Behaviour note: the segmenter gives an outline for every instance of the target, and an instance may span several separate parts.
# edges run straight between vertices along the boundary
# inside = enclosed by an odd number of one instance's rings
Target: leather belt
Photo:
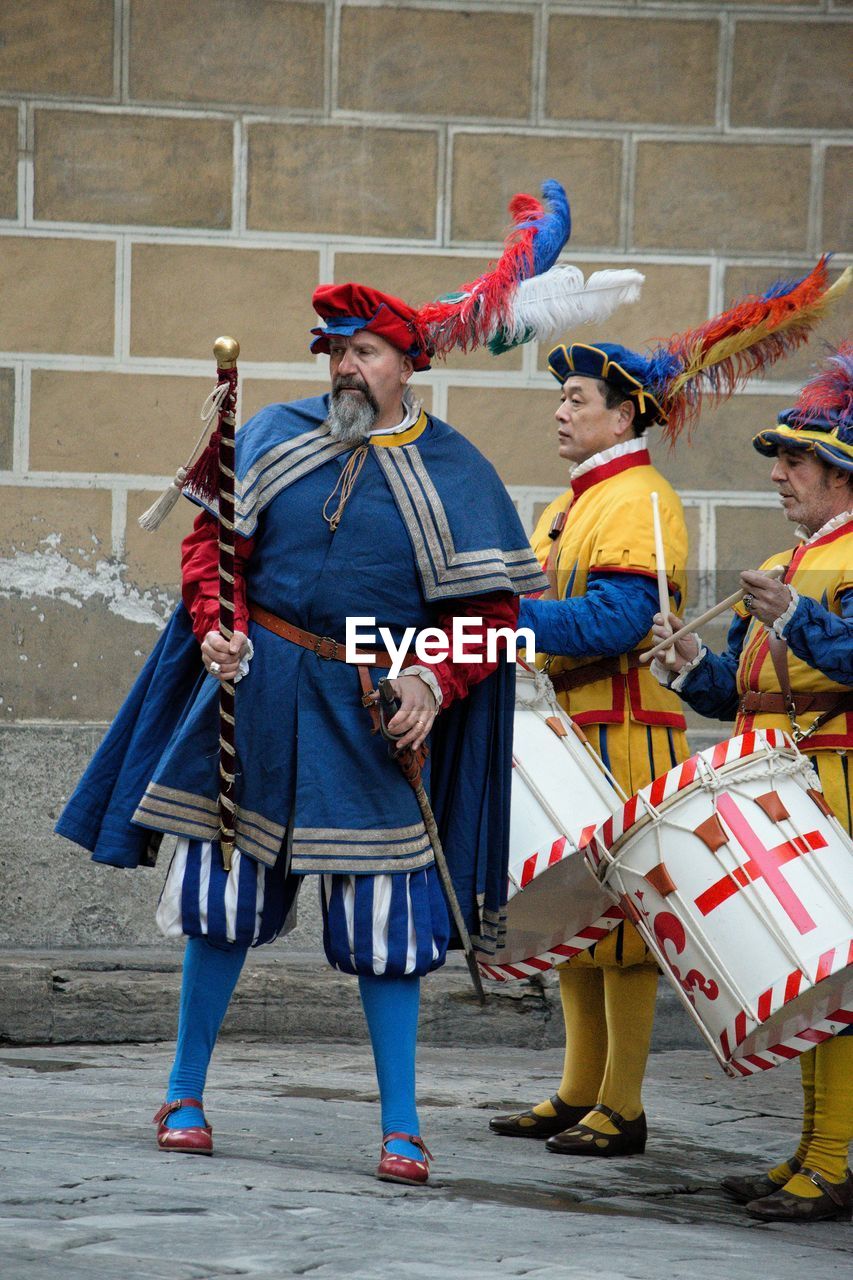
[[[320,636],[291,624],[259,605],[250,602],[249,609],[250,618],[266,629],[295,644],[311,651],[324,660],[347,662],[345,644],[327,636]],[[371,654],[356,653],[350,665],[354,665],[390,669],[394,660],[387,651],[377,646]],[[417,658],[406,656],[401,664],[405,667],[417,662]]]
[[[792,695],[795,715],[801,715],[811,712],[834,711],[839,714],[846,710],[853,709],[853,693],[815,692],[817,693],[796,693]],[[789,704],[783,693],[748,691],[741,696],[739,708],[740,714],[754,714],[760,712],[772,714],[787,714]]]
[[[809,712],[834,712],[838,717],[842,712],[853,709],[853,691],[848,694],[793,694],[795,716],[803,716]],[[788,710],[789,704],[784,694],[763,694],[749,689],[740,699],[739,713],[743,716],[753,716],[757,712],[766,712],[772,716],[783,716]]]
[[[621,664],[625,659],[629,669],[638,668],[640,664],[640,652],[636,651],[625,655],[607,658],[571,669],[562,671],[550,677],[556,693],[568,692],[602,680],[625,674]]]

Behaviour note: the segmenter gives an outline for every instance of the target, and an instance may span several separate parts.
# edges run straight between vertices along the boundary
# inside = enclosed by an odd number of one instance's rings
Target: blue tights
[[[184,958],[176,1053],[167,1091],[167,1100],[190,1097],[202,1100],[208,1068],[218,1033],[247,954],[247,948],[231,945],[227,950],[212,946],[202,937],[188,938]],[[419,1135],[419,1124],[415,1101],[415,1060],[418,1021],[420,979],[416,976],[391,978],[359,975],[359,989],[372,1044],[380,1097],[383,1135],[395,1131]],[[170,1129],[204,1124],[202,1111],[188,1106],[168,1116],[166,1123]],[[395,1140],[388,1144],[389,1151],[416,1159],[423,1158],[420,1150],[410,1143]]]
[[[218,1033],[246,957],[247,948],[232,944],[227,950],[212,946],[204,937],[190,937],[187,941],[184,957],[176,1054],[168,1085],[167,1101],[188,1097],[202,1100],[207,1071]],[[204,1123],[203,1113],[196,1107],[184,1107],[171,1114],[165,1122],[169,1128],[197,1126]]]
[[[420,1136],[415,1099],[415,1065],[419,1004],[419,976],[389,978],[372,975],[359,975],[359,989],[372,1044],[380,1097],[383,1136],[393,1130]],[[388,1144],[388,1151],[415,1159],[423,1159],[422,1152],[411,1143],[395,1140]]]

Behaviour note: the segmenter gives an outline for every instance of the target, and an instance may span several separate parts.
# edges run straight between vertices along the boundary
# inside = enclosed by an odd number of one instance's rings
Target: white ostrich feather
[[[504,336],[511,343],[531,338],[546,339],[587,324],[602,324],[622,305],[638,300],[645,277],[637,270],[604,270],[593,273],[585,283],[583,273],[575,266],[555,266],[545,273],[522,281],[513,295],[504,322]]]

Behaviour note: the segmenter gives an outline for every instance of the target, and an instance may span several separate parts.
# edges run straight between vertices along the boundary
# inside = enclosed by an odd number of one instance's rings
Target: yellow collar
[[[369,440],[370,445],[382,448],[400,446],[408,444],[419,438],[425,429],[428,421],[426,412],[422,409],[416,422],[405,431],[386,435],[372,435]]]

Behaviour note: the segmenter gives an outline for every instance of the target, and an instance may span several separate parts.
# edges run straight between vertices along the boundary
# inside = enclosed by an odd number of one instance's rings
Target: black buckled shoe
[[[782,1189],[765,1198],[752,1201],[746,1205],[747,1214],[764,1222],[813,1222],[839,1219],[850,1220],[853,1215],[853,1176],[849,1169],[843,1182],[836,1184],[831,1183],[817,1171],[803,1168],[800,1172],[822,1191],[819,1196],[810,1198],[794,1195]]]
[[[576,1155],[604,1157],[640,1154],[644,1152],[647,1139],[647,1127],[645,1113],[633,1120],[627,1120],[618,1113],[600,1103],[589,1109],[604,1114],[619,1131],[615,1134],[607,1134],[581,1123],[548,1139],[546,1147],[549,1151],[564,1155]]]
[[[541,1139],[549,1138],[576,1123],[590,1110],[590,1106],[571,1106],[563,1102],[559,1095],[555,1094],[549,1100],[556,1114],[552,1117],[539,1116],[531,1109],[511,1114],[494,1116],[489,1120],[489,1127],[492,1132],[504,1136],[526,1137]]]
[[[757,1199],[769,1197],[781,1190],[784,1184],[775,1182],[766,1175],[731,1175],[722,1179],[720,1185],[724,1192],[732,1199],[741,1204],[746,1204]],[[792,1157],[787,1163],[791,1171],[791,1176],[800,1171],[802,1166],[800,1161]]]

